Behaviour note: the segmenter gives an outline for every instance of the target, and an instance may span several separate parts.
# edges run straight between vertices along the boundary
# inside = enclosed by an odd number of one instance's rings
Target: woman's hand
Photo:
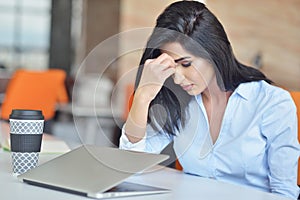
[[[150,102],[152,101],[160,90],[166,79],[175,73],[175,69],[176,65],[172,57],[165,53],[164,53],[155,59],[149,59],[144,63],[144,67],[139,85],[137,90],[136,91],[136,95],[137,95],[141,94],[145,101]]]

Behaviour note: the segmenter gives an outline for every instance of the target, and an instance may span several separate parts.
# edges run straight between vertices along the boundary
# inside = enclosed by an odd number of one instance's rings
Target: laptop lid
[[[165,160],[170,156],[167,155],[143,153],[123,150],[116,148],[95,146],[93,145],[84,145],[80,147],[53,159],[28,171],[25,173],[18,176],[18,179],[31,184],[49,188],[56,189],[77,194],[95,198],[105,198],[121,196],[148,194],[167,192],[168,190],[160,188],[150,187],[124,182],[124,180],[130,176],[143,171]]]

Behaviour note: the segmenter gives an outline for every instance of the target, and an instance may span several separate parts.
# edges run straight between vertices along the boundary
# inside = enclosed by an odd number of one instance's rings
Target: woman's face
[[[176,62],[177,63],[174,76],[173,77],[174,83],[179,85],[190,95],[198,95],[202,93],[212,82],[215,78],[215,72],[213,67],[211,63],[204,59],[199,57],[194,56],[188,52],[178,43],[174,42],[175,43],[168,43],[162,46],[161,49],[162,53],[166,53],[171,56],[175,60],[181,60]]]

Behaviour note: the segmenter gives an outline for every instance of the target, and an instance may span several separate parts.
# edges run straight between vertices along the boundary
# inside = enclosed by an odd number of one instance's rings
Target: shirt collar
[[[251,82],[247,82],[249,83],[243,83],[239,84],[239,85],[235,90],[232,95],[238,95],[242,97],[243,99],[248,100],[249,100],[250,96],[253,92],[252,90],[252,86]],[[202,103],[202,99],[201,95],[196,95],[195,98],[198,103],[198,104]]]
[[[249,99],[251,94],[253,93],[252,89],[252,85],[250,81],[249,83],[243,83],[239,84],[239,85],[235,90],[233,94],[236,94],[240,96],[246,100],[248,100]]]

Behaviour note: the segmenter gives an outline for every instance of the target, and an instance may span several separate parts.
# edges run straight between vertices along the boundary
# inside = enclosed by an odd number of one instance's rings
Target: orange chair
[[[64,103],[68,102],[68,97],[65,85],[66,74],[63,70],[57,69],[51,69],[43,71],[33,71],[20,69],[15,72],[12,77],[8,84],[5,95],[3,103],[1,109],[1,118],[8,121],[12,109],[35,109],[42,110],[45,120],[48,120],[53,118],[55,114],[56,108],[57,103]]]
[[[125,95],[125,101],[124,110],[122,118],[125,122],[127,118],[131,107],[134,95],[134,86],[133,84],[129,84],[126,86]]]
[[[294,101],[297,108],[298,126],[298,139],[300,142],[300,91],[291,91],[290,93]],[[300,166],[298,163],[298,178],[297,183],[300,187]],[[299,158],[299,162],[300,164],[300,160]]]

